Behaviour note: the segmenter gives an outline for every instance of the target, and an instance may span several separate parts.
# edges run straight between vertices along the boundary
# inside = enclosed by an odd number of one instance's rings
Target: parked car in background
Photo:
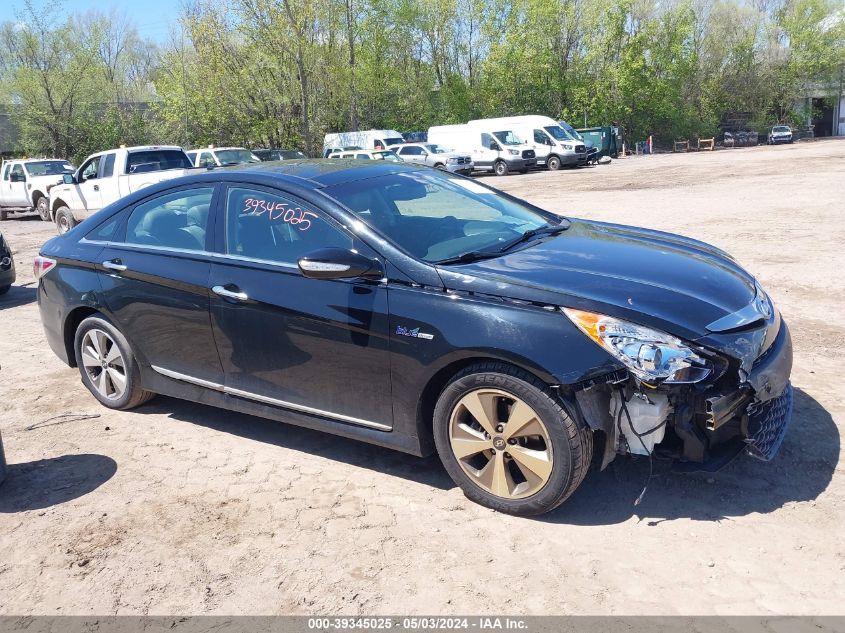
[[[395,149],[397,155],[405,161],[465,175],[471,174],[473,170],[473,162],[470,153],[453,152],[440,145],[425,143],[407,143]]]
[[[767,144],[772,145],[782,143],[793,143],[793,132],[790,126],[784,125],[776,125],[771,128],[767,137]]]
[[[159,393],[354,438],[424,457],[436,451],[449,474],[470,499],[501,512],[534,516],[559,506],[578,488],[593,463],[604,468],[617,455],[659,456],[705,470],[723,465],[743,451],[761,460],[773,459],[784,439],[792,411],[792,347],[788,326],[760,284],[728,254],[701,241],[648,229],[561,217],[475,181],[440,171],[402,163],[318,160],[203,171],[136,192],[70,232],[44,243],[36,262],[39,311],[49,346],[62,361],[78,368],[82,383],[105,408],[132,409]],[[294,490],[307,502],[310,485]]]
[[[345,159],[370,160],[383,160],[391,162],[402,162],[402,160],[393,150],[375,150],[356,149],[352,150],[336,150],[331,152],[327,158],[332,159],[342,158]]]
[[[76,169],[69,161],[62,159],[21,159],[3,161],[0,172],[0,220],[5,220],[10,213],[37,211],[42,220],[50,221],[49,190],[54,185],[62,182],[62,176],[66,173],[71,173]]]
[[[329,133],[324,136],[323,154],[325,158],[334,150],[352,147],[367,149],[390,149],[405,142],[402,134],[394,130],[364,130],[353,132]]]
[[[16,272],[12,252],[2,233],[0,233],[0,295],[6,294],[16,279]]]
[[[238,147],[219,147],[209,146],[208,148],[191,150],[186,153],[193,166],[200,167],[208,167],[225,166],[248,163],[257,163],[262,161],[255,154],[246,148]]]
[[[468,154],[472,156],[475,171],[490,172],[502,177],[513,171],[525,173],[536,164],[535,151],[530,148],[511,130],[483,124],[458,124],[432,127],[428,130],[429,142],[436,145],[451,147],[456,152]]]
[[[575,140],[550,117],[535,115],[518,116],[486,119],[470,121],[468,125],[474,125],[486,128],[494,128],[511,130],[534,150],[537,165],[547,167],[551,170],[555,171],[567,166],[576,166],[584,164],[586,155],[585,145],[581,142]]]
[[[262,161],[274,161],[283,160],[304,159],[308,157],[301,151],[297,150],[275,149],[255,149],[251,152]]]
[[[61,234],[65,232],[93,213],[128,194],[155,183],[185,175],[185,170],[192,167],[190,160],[180,146],[137,146],[120,148],[97,153],[88,157],[73,174],[63,173],[63,183],[52,187],[49,193],[51,219],[55,221]]]

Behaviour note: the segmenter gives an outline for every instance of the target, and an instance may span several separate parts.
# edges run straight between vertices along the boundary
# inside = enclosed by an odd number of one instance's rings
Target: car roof
[[[276,180],[280,182],[288,182],[315,189],[331,186],[338,184],[392,174],[420,171],[420,167],[396,162],[347,159],[307,159],[278,162],[250,163],[217,168],[189,176],[185,178],[215,181],[230,178],[234,175],[241,174],[261,177],[265,180]]]

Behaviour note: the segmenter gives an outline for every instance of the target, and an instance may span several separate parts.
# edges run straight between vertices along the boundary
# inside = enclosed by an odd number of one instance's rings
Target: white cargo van
[[[585,162],[586,150],[583,142],[575,140],[553,118],[537,115],[518,116],[486,119],[470,121],[469,125],[479,125],[490,127],[512,129],[516,135],[526,140],[536,153],[536,160],[538,165],[545,166],[552,170],[557,170],[564,166],[574,166]]]
[[[512,171],[526,172],[536,164],[535,152],[523,140],[510,129],[487,125],[483,123],[469,123],[456,125],[437,126],[429,128],[428,135],[429,142],[462,153],[469,153],[472,157],[475,171],[492,172],[502,177]]]
[[[324,138],[323,157],[327,157],[332,150],[355,149],[388,149],[393,146],[401,144],[405,142],[401,134],[394,130],[362,130],[364,131],[333,133],[326,134]]]

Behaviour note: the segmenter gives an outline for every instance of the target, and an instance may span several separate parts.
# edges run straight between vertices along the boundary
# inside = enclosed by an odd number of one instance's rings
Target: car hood
[[[457,266],[438,267],[447,289],[489,294],[548,305],[557,305],[597,311],[662,329],[688,339],[697,339],[714,331],[707,326],[747,308],[757,296],[755,280],[723,251],[701,242],[676,235],[634,227],[573,220],[569,229],[551,238],[531,243],[523,249],[494,258]]]

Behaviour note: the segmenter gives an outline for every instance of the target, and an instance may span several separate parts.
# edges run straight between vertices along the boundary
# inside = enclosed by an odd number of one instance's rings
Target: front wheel
[[[580,429],[551,389],[537,378],[506,364],[491,362],[470,367],[459,373],[440,395],[434,413],[434,437],[437,450],[446,470],[468,498],[480,504],[505,513],[528,516],[550,511],[565,501],[583,481],[592,457],[592,434],[589,428]]]
[[[83,320],[77,329],[74,342],[75,358],[83,383],[101,404],[109,408],[125,410],[134,408],[146,402],[153,397],[154,393],[144,390],[140,383],[140,371],[129,343],[119,330],[101,316],[95,315]]]
[[[65,206],[61,206],[56,210],[55,219],[60,234],[66,233],[75,227],[77,223],[70,209]]]
[[[48,222],[52,219],[50,218],[49,203],[49,199],[45,196],[41,196],[38,200],[35,207],[38,214],[42,221]]]
[[[556,156],[552,156],[547,159],[547,165],[548,169],[552,171],[558,171],[561,167],[561,160]]]
[[[493,170],[497,176],[507,176],[509,171],[508,165],[505,161],[501,160],[497,160],[493,166]]]

